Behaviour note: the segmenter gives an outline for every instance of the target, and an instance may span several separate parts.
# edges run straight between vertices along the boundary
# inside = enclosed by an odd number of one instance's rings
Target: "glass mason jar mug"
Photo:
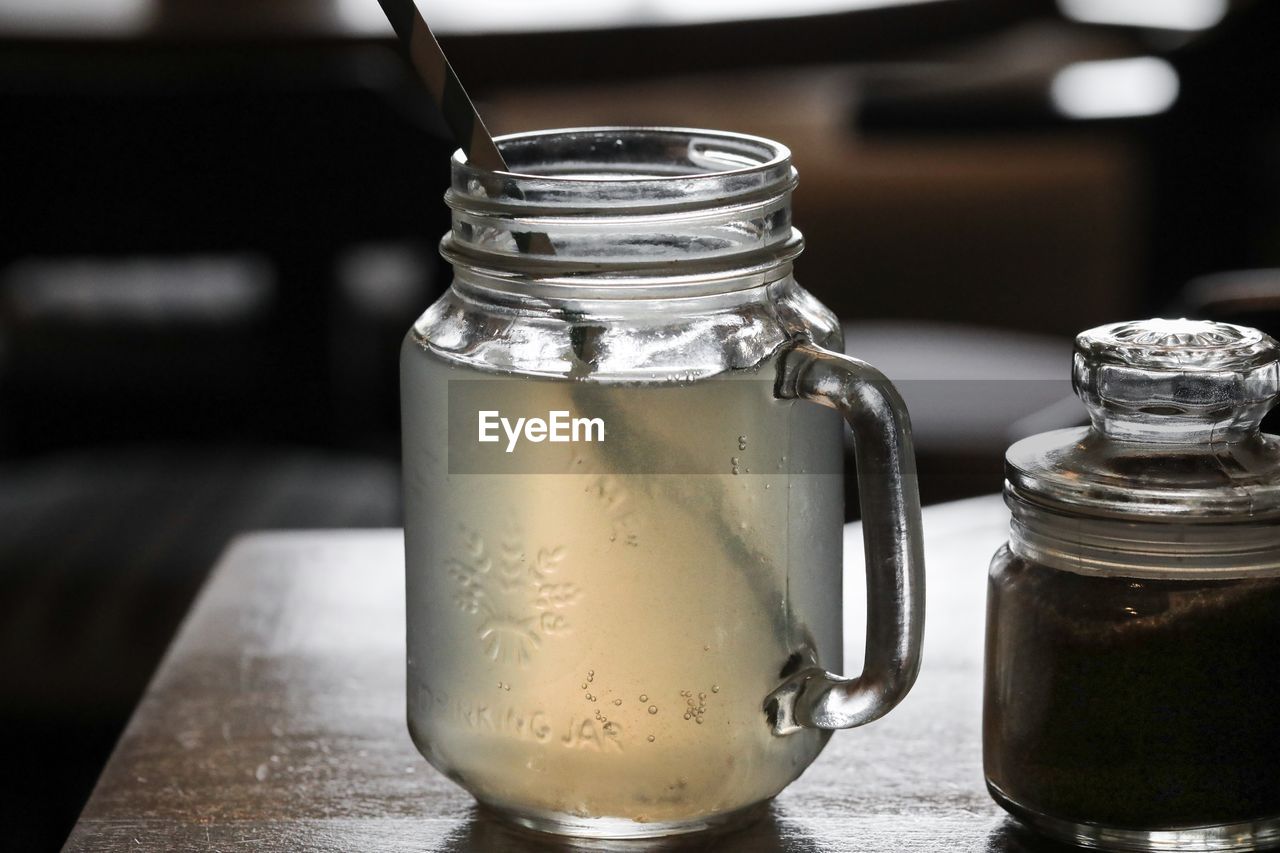
[[[408,627],[408,721],[415,743],[431,763],[500,815],[537,829],[590,836],[641,837],[696,830],[740,818],[795,779],[820,752],[832,729],[859,725],[885,714],[908,692],[918,670],[923,614],[923,573],[919,505],[906,412],[893,388],[873,368],[843,355],[837,320],[790,275],[803,241],[789,219],[795,173],[786,148],[763,138],[695,130],[602,128],[515,135],[498,140],[512,173],[486,173],[455,154],[448,200],[454,221],[441,249],[456,271],[452,287],[414,324],[401,351]],[[841,620],[842,416],[853,428],[868,569],[868,646],[861,676],[841,678]]]

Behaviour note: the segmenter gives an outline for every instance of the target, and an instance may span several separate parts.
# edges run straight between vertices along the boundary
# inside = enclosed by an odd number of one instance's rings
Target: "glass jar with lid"
[[[992,561],[989,583],[984,721],[984,763],[988,787],[1000,804],[1025,823],[1069,843],[1123,850],[1249,850],[1280,845],[1280,439],[1260,432],[1260,421],[1280,397],[1280,346],[1257,329],[1201,321],[1151,320],[1102,326],[1077,337],[1072,382],[1090,412],[1090,427],[1045,433],[1016,443],[1007,454],[1006,500],[1012,512],[1010,539]]]

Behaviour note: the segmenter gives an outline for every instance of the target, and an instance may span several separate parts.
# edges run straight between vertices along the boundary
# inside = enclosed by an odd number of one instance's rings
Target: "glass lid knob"
[[[1073,366],[1073,385],[1089,411],[1094,427],[1110,437],[1124,440],[1185,443],[1237,441],[1256,431],[1263,417],[1280,399],[1280,347],[1274,339],[1256,329],[1209,321],[1155,319],[1106,325],[1083,332],[1076,339]]]

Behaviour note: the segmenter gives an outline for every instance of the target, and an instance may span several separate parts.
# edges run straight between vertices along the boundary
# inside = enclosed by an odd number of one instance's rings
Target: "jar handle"
[[[866,651],[862,674],[849,679],[813,667],[793,674],[766,699],[766,708],[776,734],[786,734],[807,727],[829,729],[856,727],[880,718],[898,704],[912,687],[920,667],[924,614],[924,568],[920,503],[908,414],[900,396],[884,375],[865,362],[823,349],[806,340],[790,349],[781,360],[776,394],[781,399],[804,399],[839,410],[853,431],[866,563],[867,607]]]

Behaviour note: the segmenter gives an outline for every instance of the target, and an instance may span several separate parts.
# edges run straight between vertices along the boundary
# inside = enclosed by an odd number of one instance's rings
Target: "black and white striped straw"
[[[432,97],[439,107],[458,144],[466,154],[469,162],[482,168],[494,171],[508,171],[508,167],[463,86],[454,72],[440,45],[416,6],[414,0],[379,0],[380,5],[408,54],[409,60]]]

